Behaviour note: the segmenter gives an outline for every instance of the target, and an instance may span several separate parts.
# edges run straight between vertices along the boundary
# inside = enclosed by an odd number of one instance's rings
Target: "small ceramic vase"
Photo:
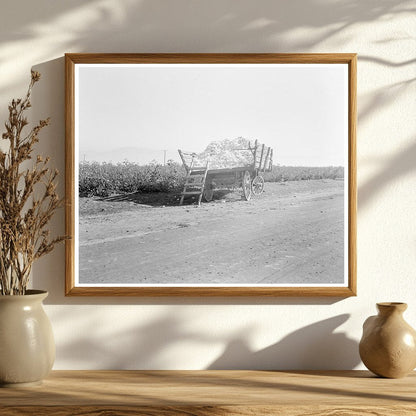
[[[43,308],[42,301],[47,297],[48,293],[44,291],[28,290],[25,295],[0,295],[0,387],[10,387],[40,384],[41,380],[47,376],[53,365],[55,357],[55,346],[51,324]]]
[[[403,303],[377,303],[378,315],[369,317],[364,323],[363,328],[363,335],[359,345],[359,351],[361,359],[367,368],[374,373],[379,376],[390,378],[400,378],[405,376],[413,370],[416,366],[416,332],[403,318],[402,314],[407,308],[407,304]]]

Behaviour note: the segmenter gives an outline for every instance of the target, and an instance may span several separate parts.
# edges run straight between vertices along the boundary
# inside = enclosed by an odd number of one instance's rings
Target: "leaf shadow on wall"
[[[148,319],[145,324],[140,324],[140,316],[137,316],[136,326],[129,325],[129,328],[125,328],[119,323],[109,318],[106,324],[106,328],[101,325],[99,316],[90,313],[90,320],[79,319],[81,327],[73,328],[71,342],[65,342],[64,337],[58,338],[57,351],[57,357],[61,363],[76,362],[82,368],[105,368],[109,370],[150,369],[164,367],[168,368],[171,364],[171,348],[190,342],[205,343],[209,344],[215,341],[213,336],[205,334],[201,331],[184,328],[180,319],[170,312],[160,316]],[[62,311],[56,317],[61,326],[66,321],[74,321],[77,317],[76,313],[70,317]],[[80,318],[84,317],[80,312]]]
[[[358,191],[359,207],[364,207],[386,186],[393,181],[395,181],[416,169],[415,160],[416,162],[416,137],[408,147],[392,156],[383,164],[383,168],[375,175],[365,183],[359,187]]]
[[[286,370],[300,368],[304,370],[313,369],[338,369],[353,368],[361,362],[358,352],[358,343],[341,332],[334,332],[337,328],[348,320],[350,314],[342,314],[312,324],[299,329],[284,337],[281,341],[258,351],[253,351],[249,346],[247,339],[243,338],[237,338],[229,341],[222,355],[210,364],[206,369],[273,369]]]
[[[390,183],[396,181],[416,169],[416,138],[414,138],[407,147],[394,155],[390,155],[386,160],[380,162],[382,168],[368,180],[358,187],[358,208],[364,208]],[[390,84],[371,93],[370,97],[366,104],[359,107],[357,126],[370,122],[371,118],[374,114],[387,108],[411,89],[416,81],[416,77],[411,77],[401,81]],[[406,67],[414,67],[416,59],[409,59],[405,61],[399,62],[375,56],[358,55],[358,63],[367,62],[373,65],[385,66],[391,69],[392,71]],[[390,43],[395,41],[392,39],[383,39],[378,43]],[[410,40],[413,38],[407,37],[402,40]],[[373,164],[380,161],[372,160]],[[410,131],[412,126],[409,126]]]
[[[338,315],[306,326],[293,332],[274,344],[257,351],[249,347],[255,327],[242,327],[232,335],[223,335],[208,333],[197,328],[191,328],[178,316],[168,312],[136,326],[124,328],[109,318],[105,328],[99,325],[100,317],[91,313],[89,321],[77,319],[76,313],[82,314],[82,310],[73,312],[70,317],[65,311],[57,312],[56,318],[62,327],[71,328],[74,321],[79,321],[79,325],[71,329],[71,340],[65,343],[65,337],[58,337],[57,357],[61,363],[76,362],[81,368],[132,369],[172,368],[172,355],[179,354],[173,365],[180,368],[185,365],[191,368],[198,359],[197,354],[186,357],[180,351],[198,346],[197,350],[204,355],[203,362],[216,355],[210,346],[220,344],[225,346],[224,351],[208,365],[201,365],[206,369],[298,370],[318,369],[351,369],[359,364],[358,343],[343,332],[334,332],[350,318],[349,314]]]

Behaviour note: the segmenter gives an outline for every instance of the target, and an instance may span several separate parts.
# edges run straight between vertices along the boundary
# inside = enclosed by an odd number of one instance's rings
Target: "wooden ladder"
[[[181,194],[180,205],[182,205],[184,201],[185,197],[189,196],[198,197],[198,206],[200,206],[202,197],[204,191],[207,174],[209,163],[208,161],[205,167],[194,167],[194,160],[192,160],[187,173],[183,190]]]

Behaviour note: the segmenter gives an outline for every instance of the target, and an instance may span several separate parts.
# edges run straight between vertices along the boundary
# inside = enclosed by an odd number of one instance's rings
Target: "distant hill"
[[[133,147],[124,147],[106,151],[86,150],[81,150],[79,154],[79,160],[83,161],[109,162],[115,163],[122,162],[125,160],[142,165],[148,164],[153,161],[163,164],[165,156],[167,161],[171,159],[177,162],[181,162],[178,152],[174,149],[166,149],[166,155],[164,149],[158,150]]]

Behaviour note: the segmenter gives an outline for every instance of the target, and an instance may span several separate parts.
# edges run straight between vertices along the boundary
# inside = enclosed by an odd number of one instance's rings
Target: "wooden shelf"
[[[185,415],[189,416],[228,415],[249,416],[276,415],[295,416],[330,415],[357,416],[370,415],[375,416],[416,415],[416,373],[402,379],[380,379],[365,371],[152,371],[53,371],[40,387],[0,389],[0,415],[52,415],[56,416],[71,415],[95,416],[132,415],[160,416]]]

